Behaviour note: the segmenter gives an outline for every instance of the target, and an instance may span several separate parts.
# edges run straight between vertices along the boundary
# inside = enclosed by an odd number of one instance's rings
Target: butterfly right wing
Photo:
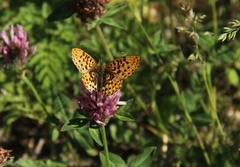
[[[81,74],[89,72],[94,69],[97,65],[96,61],[87,53],[84,51],[78,48],[73,48],[72,51],[72,60],[75,65],[79,71]]]
[[[126,56],[119,58],[113,60],[106,65],[106,71],[112,72],[115,76],[122,79],[126,79],[127,78],[133,74],[135,70],[137,70],[140,64],[141,59],[140,56],[134,55],[128,55],[130,56]]]
[[[110,62],[106,65],[105,72],[105,78],[104,76],[105,82],[103,83],[105,83],[102,88],[102,93],[105,95],[109,95],[114,93],[119,89],[121,88],[123,80],[127,78],[133,74],[135,70],[139,67],[141,59],[140,56],[134,55],[129,55],[131,56],[127,56],[115,59]]]
[[[101,91],[103,95],[110,95],[114,93],[119,89],[121,88],[123,80],[122,79],[118,77],[114,77],[114,78],[110,80],[103,86]]]

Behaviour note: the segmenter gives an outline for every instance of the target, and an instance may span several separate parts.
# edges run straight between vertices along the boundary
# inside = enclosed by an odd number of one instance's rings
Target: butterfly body
[[[132,75],[135,70],[139,67],[140,63],[140,56],[133,55],[115,59],[107,64],[105,64],[102,60],[97,63],[91,56],[82,50],[78,48],[73,48],[72,51],[72,59],[74,63],[82,75],[82,81],[85,86],[90,92],[94,90],[98,91],[104,95],[109,95],[114,93],[119,89],[121,88],[123,80]]]

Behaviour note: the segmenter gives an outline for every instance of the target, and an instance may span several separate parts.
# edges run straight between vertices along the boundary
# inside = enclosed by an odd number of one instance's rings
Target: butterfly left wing
[[[77,48],[72,48],[72,60],[75,65],[80,72],[81,73],[86,73],[92,71],[97,65],[96,61],[87,53],[81,49]]]
[[[81,79],[87,90],[89,90],[91,93],[93,90],[97,90],[97,83],[95,81],[95,74],[94,72],[91,72],[87,73],[83,73],[82,75],[82,79]]]
[[[97,65],[96,61],[87,53],[81,49],[77,48],[73,48],[72,51],[72,60],[75,65],[79,71],[82,75],[82,79],[81,79],[87,90],[88,89],[91,93],[91,91],[96,90],[97,86],[95,80],[95,74],[94,72]]]
[[[107,64],[105,70],[110,72],[112,73],[119,78],[124,79],[125,79],[132,75],[137,68],[139,67],[141,59],[140,56],[132,55],[128,56],[127,56],[115,59]]]

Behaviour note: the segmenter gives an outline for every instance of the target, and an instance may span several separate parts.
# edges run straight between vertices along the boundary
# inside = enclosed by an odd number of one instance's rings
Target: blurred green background
[[[135,118],[136,122],[125,122],[112,118],[107,126],[109,142],[109,151],[121,156],[125,161],[141,152],[146,146],[157,146],[152,166],[187,166],[240,166],[239,150],[240,146],[240,136],[239,132],[240,122],[240,94],[239,75],[240,71],[239,48],[239,35],[236,34],[235,40],[219,41],[218,38],[223,31],[223,27],[229,26],[228,22],[239,18],[240,2],[235,0],[227,1],[208,0],[182,1],[182,3],[194,10],[193,17],[207,15],[201,22],[189,22],[189,13],[181,10],[180,1],[129,0],[129,2],[118,0],[111,0],[107,7],[107,12],[119,5],[126,6],[118,12],[107,17],[118,21],[119,24],[100,24],[106,43],[114,58],[132,54],[140,55],[142,59],[140,67],[131,77],[124,81],[122,89],[123,95],[121,100],[135,99],[128,112]],[[60,2],[56,1],[24,0],[2,0],[0,6],[0,28],[8,31],[9,24],[21,24],[28,35],[31,45],[38,47],[38,51],[29,62],[25,71],[28,79],[32,82],[49,114],[56,116],[57,120],[49,118],[29,86],[21,79],[20,75],[11,69],[0,71],[0,147],[13,150],[11,154],[16,160],[21,159],[23,164],[40,163],[60,163],[51,166],[73,166],[77,164],[84,166],[99,166],[98,152],[102,150],[89,136],[88,127],[66,132],[60,132],[62,125],[68,120],[78,115],[75,111],[78,107],[76,97],[80,97],[79,88],[79,81],[81,76],[71,59],[71,48],[76,47],[82,48],[97,60],[102,59],[110,62],[96,28],[88,29],[88,26],[80,22],[76,15],[64,20],[53,22],[45,22],[48,16]],[[197,42],[193,38],[191,33],[179,33],[176,28],[180,26],[185,27],[191,32],[198,36]],[[204,60],[191,62],[187,60],[191,54],[200,55]],[[209,32],[213,35],[206,35],[205,31]]]

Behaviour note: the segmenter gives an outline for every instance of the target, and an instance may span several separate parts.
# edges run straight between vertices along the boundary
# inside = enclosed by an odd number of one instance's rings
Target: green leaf
[[[96,27],[103,22],[99,19],[95,19],[97,20],[93,20],[90,24],[89,22],[87,29],[90,30]]]
[[[58,161],[54,161],[49,159],[47,160],[34,160],[26,159],[20,158],[22,159],[17,159],[19,160],[15,163],[19,166],[24,166],[26,167],[28,166],[37,167],[35,166],[39,167],[54,166],[62,167],[66,167],[67,165],[64,163],[62,163]]]
[[[85,126],[85,127],[78,129],[77,129],[70,131],[66,132],[71,136],[72,139],[76,141],[76,144],[80,146],[90,155],[91,155],[95,156],[99,154],[97,151],[96,149],[95,151],[94,145],[94,141],[90,135],[89,136],[89,131],[88,127]]]
[[[8,158],[7,161],[4,162],[4,167],[17,167],[20,165],[17,165],[17,161],[15,164],[14,156],[13,158],[12,156]],[[0,165],[0,167],[2,167],[2,165]]]
[[[89,127],[93,129],[98,129],[99,128],[99,124],[92,120],[90,120],[90,124]]]
[[[195,112],[195,114],[191,114],[192,119],[195,125],[199,126],[208,125],[212,123],[213,121],[212,117],[211,116],[204,113],[199,113]]]
[[[59,134],[59,132],[57,128],[53,128],[51,135],[51,140],[54,141],[58,138]]]
[[[70,99],[66,96],[63,94],[58,94],[56,98],[54,99],[53,104],[53,112],[55,116],[59,119],[69,120],[67,119],[69,119],[67,115],[68,112],[69,114],[68,110],[72,105],[72,103]]]
[[[134,167],[147,167],[151,166],[153,160],[153,156],[156,149],[156,147],[149,147],[145,149],[144,150],[141,154],[140,154],[132,159],[130,162],[129,166]]]
[[[160,48],[160,46],[156,46],[157,48],[156,49],[156,53],[167,53],[172,52],[180,49],[179,48],[179,47],[175,45],[167,44],[169,45],[164,45],[163,47],[163,44]]]
[[[159,47],[160,42],[161,44],[162,36],[162,32],[163,31],[159,30],[154,34],[153,39],[153,44],[156,48]]]
[[[108,9],[107,12],[102,16],[104,17],[108,17],[113,15],[119,12],[127,7],[129,5],[126,3],[122,4],[121,4],[112,8]]]
[[[62,126],[61,131],[67,131],[82,127],[88,123],[89,121],[89,119],[85,118],[75,118],[73,119],[72,119],[67,122]]]
[[[109,156],[110,164],[111,167],[127,167],[127,166],[123,159],[117,155],[109,152]],[[107,166],[106,161],[106,157],[104,152],[100,152],[100,157],[101,163],[103,167]]]
[[[116,118],[120,119],[118,120],[127,121],[132,121],[132,122],[136,120],[128,113],[118,113],[118,111],[116,115],[115,113]]]
[[[20,117],[21,117],[21,111],[17,110],[16,110],[12,112],[11,112],[7,115],[4,117],[4,121],[6,125],[10,125],[14,122]]]
[[[64,1],[60,4],[60,5],[56,7],[54,11],[49,15],[46,21],[49,22],[57,21],[62,20],[68,18],[74,14],[74,10],[71,7],[71,3],[72,5],[73,0],[66,0]]]
[[[127,30],[127,26],[121,21],[116,19],[110,18],[102,18],[101,21],[106,24],[114,27],[122,29]]]
[[[101,138],[100,130],[95,128],[89,128],[89,132],[91,136],[94,140],[96,142],[101,146],[103,146],[103,144]]]
[[[238,86],[239,82],[239,76],[236,70],[232,68],[227,68],[226,71],[228,79],[231,85],[235,86],[236,88]]]
[[[133,99],[129,99],[131,100],[128,100],[126,105],[120,107],[117,112],[119,114],[125,113],[131,106],[133,102]]]
[[[181,96],[186,105],[187,108],[189,112],[192,112],[196,110],[196,101],[194,95],[190,89],[188,89],[186,90],[181,92]]]

